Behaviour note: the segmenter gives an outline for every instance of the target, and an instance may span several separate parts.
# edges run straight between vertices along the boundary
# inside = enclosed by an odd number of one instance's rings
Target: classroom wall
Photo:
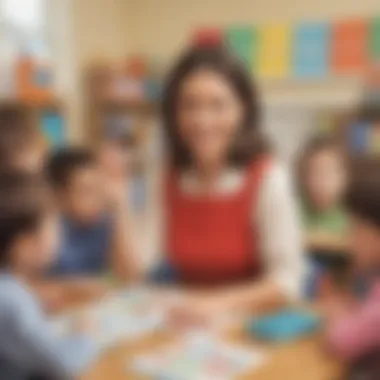
[[[90,63],[96,61],[117,62],[124,58],[128,52],[129,42],[129,33],[127,26],[128,11],[124,0],[50,0],[49,7],[52,38],[58,76],[58,82],[57,86],[66,106],[66,115],[68,126],[69,139],[74,142],[83,141],[84,110],[83,87],[83,70]]]
[[[131,48],[136,50],[159,55],[166,58],[170,57],[187,41],[188,37],[197,25],[228,25],[236,23],[246,23],[250,24],[275,21],[295,21],[299,20],[328,19],[361,15],[370,16],[374,13],[380,13],[380,0],[318,0],[314,1],[298,0],[154,0],[124,1],[125,9],[125,14],[134,14],[134,21],[131,25],[133,39]]]
[[[101,60],[116,61],[125,57],[127,52],[130,38],[126,20],[129,13],[125,6],[129,1],[121,0],[72,0],[72,13],[73,27],[75,31],[75,43],[77,59],[80,66],[84,67],[88,63],[97,59]]]
[[[376,13],[380,15],[380,0],[318,0],[314,1],[296,0],[158,0],[132,0],[124,2],[125,8],[124,13],[134,17],[129,24],[130,50],[159,57],[166,63],[185,45],[194,30],[199,26],[243,24],[256,24],[280,21],[290,22],[310,20],[332,20],[344,17],[371,16]],[[275,81],[265,81],[261,83],[265,101],[271,104],[275,103],[296,105],[302,103],[308,105],[320,104],[327,105],[345,105],[355,102],[360,88],[360,79],[332,79],[316,82],[295,82],[291,80]]]

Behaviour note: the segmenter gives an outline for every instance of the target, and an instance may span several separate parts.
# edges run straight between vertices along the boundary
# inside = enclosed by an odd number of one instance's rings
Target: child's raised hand
[[[104,145],[99,154],[99,163],[104,183],[105,195],[111,206],[117,208],[126,204],[128,191],[129,177],[129,170],[126,156],[128,155],[120,151],[120,148],[115,148],[112,143]]]

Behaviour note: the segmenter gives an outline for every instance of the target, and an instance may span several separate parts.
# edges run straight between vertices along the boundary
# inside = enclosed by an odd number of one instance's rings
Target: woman
[[[181,313],[188,317],[205,319],[232,310],[240,310],[253,307],[258,310],[266,305],[296,298],[300,292],[303,267],[301,239],[295,203],[286,173],[281,165],[270,155],[263,142],[259,127],[259,107],[255,85],[239,61],[222,46],[195,47],[183,55],[169,75],[163,95],[163,124],[166,133],[169,164],[163,179],[163,191],[158,198],[154,216],[155,224],[161,243],[145,235],[145,241],[152,244],[161,255],[160,262],[165,262],[165,268],[170,268],[171,280],[198,290],[192,291],[180,307]]]

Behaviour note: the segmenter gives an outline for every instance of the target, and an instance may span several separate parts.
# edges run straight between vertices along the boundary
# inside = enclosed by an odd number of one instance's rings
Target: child
[[[106,138],[100,147],[98,156],[100,164],[104,171],[117,178],[125,178],[125,182],[129,181],[127,188],[129,195],[128,200],[132,207],[135,216],[141,214],[144,209],[146,202],[145,196],[146,180],[143,169],[143,157],[141,157],[142,149],[138,150],[137,145],[136,138],[130,135],[125,135],[121,134],[119,135]]]
[[[129,278],[130,272],[129,260],[125,253],[129,246],[130,242],[125,232],[126,227],[130,222],[127,212],[127,194],[124,173],[107,173],[108,177],[102,176],[101,169],[94,155],[89,151],[83,148],[65,148],[53,154],[47,166],[47,175],[54,189],[61,214],[63,240],[53,271],[56,275],[72,277],[79,276],[98,276],[105,273],[111,268],[114,274],[120,279],[125,280]]]
[[[361,289],[362,300],[357,304],[346,301],[342,298],[337,298],[332,304],[328,336],[330,344],[335,353],[349,361],[353,362],[380,349],[380,286],[380,167],[380,163],[377,159],[375,164],[370,162],[365,166],[361,166],[361,173],[350,186],[347,196],[347,207],[350,219],[349,237],[354,257],[355,268],[360,277],[365,279],[366,285],[365,290]],[[379,371],[376,377],[359,377],[367,379],[378,379],[380,375]]]
[[[335,140],[324,136],[317,136],[308,143],[300,159],[299,170],[299,190],[302,200],[303,222],[306,235],[307,250],[311,257],[313,276],[318,277],[327,270],[329,275],[342,274],[348,263],[346,241],[347,218],[341,203],[347,180],[347,170],[345,158],[342,150]],[[315,293],[317,287],[311,280],[309,292]]]
[[[33,376],[51,379],[68,379],[77,374],[94,358],[96,351],[92,341],[82,328],[77,335],[70,335],[62,340],[57,340],[49,332],[50,325],[45,319],[39,304],[25,280],[35,273],[48,265],[52,258],[52,253],[55,249],[57,236],[56,225],[56,218],[49,201],[49,193],[40,179],[31,175],[14,173],[0,175],[0,337],[0,357],[2,364],[2,374],[13,369],[12,376],[16,370],[21,378],[32,378]]]
[[[268,304],[276,304],[296,298],[299,293],[303,267],[301,241],[295,203],[285,170],[269,152],[262,138],[259,122],[259,103],[254,82],[240,61],[225,46],[202,46],[192,48],[181,57],[168,76],[163,96],[163,119],[170,165],[163,179],[164,194],[158,201],[158,207],[152,215],[156,220],[161,247],[152,235],[145,234],[146,241],[153,242],[164,264],[169,264],[161,272],[166,281],[168,273],[173,273],[171,280],[184,285],[210,290],[192,293],[178,308],[178,312],[190,320],[207,320],[234,310],[240,310],[253,307],[257,310]]]
[[[42,148],[41,140],[36,128],[28,114],[27,109],[18,107],[6,106],[0,107],[0,172],[11,170],[24,170],[30,172],[37,172],[41,171],[44,152]]]

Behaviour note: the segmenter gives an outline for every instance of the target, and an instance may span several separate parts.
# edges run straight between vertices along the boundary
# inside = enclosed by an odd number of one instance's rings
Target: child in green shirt
[[[331,274],[335,279],[343,273],[349,262],[346,244],[347,216],[341,204],[347,183],[348,172],[344,152],[336,141],[330,138],[322,136],[314,138],[307,144],[301,157],[299,167],[299,190],[302,201],[302,216],[307,250],[310,256],[310,260],[314,277],[322,272]]]

